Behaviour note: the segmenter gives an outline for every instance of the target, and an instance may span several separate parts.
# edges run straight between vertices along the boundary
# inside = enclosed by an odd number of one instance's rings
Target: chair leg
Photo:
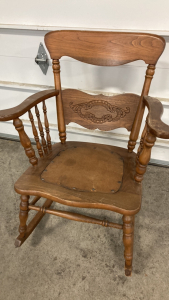
[[[28,216],[28,208],[29,202],[28,204],[29,198],[29,196],[25,195],[21,195],[20,211],[19,216],[20,221],[19,230],[20,236],[23,237],[25,236],[27,230],[27,226],[26,224]]]
[[[19,236],[16,238],[15,243],[15,247],[20,247],[27,239],[45,215],[46,214],[45,209],[48,209],[51,205],[53,201],[48,199],[47,199],[43,205],[43,209],[36,214],[27,226],[26,223],[28,215],[29,207],[28,203],[29,197],[30,196],[21,196],[21,200],[20,213],[19,218],[20,216]]]
[[[134,216],[128,216],[124,215],[123,218],[123,237],[124,249],[125,267],[125,275],[127,276],[131,276],[132,268],[133,249],[134,235]]]

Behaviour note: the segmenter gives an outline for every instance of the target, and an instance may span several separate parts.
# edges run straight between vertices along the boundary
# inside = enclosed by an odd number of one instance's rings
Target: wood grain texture
[[[95,65],[106,66],[112,66],[125,64],[137,60],[142,60],[149,64],[155,64],[162,53],[164,49],[165,45],[165,40],[161,37],[156,35],[143,33],[104,32],[94,31],[78,31],[66,30],[64,31],[56,31],[50,32],[45,35],[45,43],[48,50],[52,59],[59,59],[63,56],[68,56],[83,62]]]
[[[141,185],[134,181],[136,153],[129,153],[126,149],[105,145],[94,144],[77,142],[66,142],[66,144],[55,144],[53,147],[52,153],[45,157],[39,159],[38,166],[33,171],[31,167],[21,176],[15,184],[15,189],[17,193],[22,194],[27,194],[31,195],[44,197],[52,200],[69,206],[89,208],[97,208],[110,210],[124,214],[131,215],[136,214],[140,210],[141,204]],[[41,179],[41,174],[55,157],[60,152],[73,147],[96,147],[101,150],[103,149],[117,153],[123,158],[124,167],[123,176],[123,181],[121,186],[118,192],[114,193],[108,193],[86,192],[81,192],[74,190],[67,189],[58,185],[48,183]],[[85,156],[83,159],[87,159]],[[106,173],[105,175],[105,181],[106,179]],[[62,166],[65,168],[67,166]]]
[[[160,138],[167,139],[169,138],[169,125],[168,125],[163,122],[162,123],[161,117],[163,113],[163,107],[161,103],[158,99],[149,96],[145,96],[144,99],[144,101],[149,111],[149,115],[147,119],[147,123],[149,127],[151,133]]]
[[[74,122],[79,124],[86,128],[91,129],[98,129],[106,131],[122,127],[126,128],[129,131],[131,131],[136,112],[140,98],[140,96],[133,94],[123,94],[115,96],[93,95],[88,94],[83,92],[72,89],[67,89],[62,92],[63,107],[64,107],[65,124],[69,124],[70,122]]]
[[[1,110],[0,111],[0,121],[7,121],[15,119],[19,117],[28,111],[34,106],[41,102],[42,101],[52,97],[58,95],[59,92],[57,90],[53,89],[51,90],[47,90],[36,93],[29,97],[27,99],[17,106],[9,109]]]

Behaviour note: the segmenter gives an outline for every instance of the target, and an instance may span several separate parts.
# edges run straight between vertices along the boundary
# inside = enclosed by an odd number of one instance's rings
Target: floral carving
[[[92,121],[90,122],[101,124],[107,122],[113,122],[117,121],[121,118],[123,118],[130,112],[130,108],[128,107],[127,107],[124,109],[118,107],[110,104],[109,102],[102,100],[94,100],[89,102],[77,104],[73,104],[73,102],[70,102],[69,104],[70,108],[82,118],[85,119]],[[87,111],[94,107],[95,106],[101,106],[105,108],[111,113],[115,114],[115,116],[113,116],[110,114],[106,114],[101,117],[97,117],[92,113],[90,112],[82,113],[82,109],[86,110]]]

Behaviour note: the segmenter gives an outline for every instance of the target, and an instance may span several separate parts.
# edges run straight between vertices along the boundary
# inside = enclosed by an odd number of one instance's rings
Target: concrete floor
[[[43,299],[48,300],[56,299],[61,300],[102,300],[119,299],[142,300],[169,299],[169,212],[169,169],[160,167],[148,166],[143,185],[143,195],[142,208],[136,218],[135,227],[135,241],[132,277],[124,277],[124,266],[122,236],[122,231],[90,224],[75,222],[53,216],[46,215],[27,241],[19,248],[14,248],[14,241],[18,233],[19,196],[14,191],[13,186],[15,181],[29,165],[28,161],[20,144],[12,141],[0,140],[0,187],[1,199],[0,218],[1,222],[0,265],[0,300],[39,300]],[[120,215],[107,211],[95,211],[90,210],[89,214],[95,216],[101,216],[113,221],[122,220]],[[62,205],[54,204],[55,207],[62,208]],[[74,209],[75,212],[81,209]]]

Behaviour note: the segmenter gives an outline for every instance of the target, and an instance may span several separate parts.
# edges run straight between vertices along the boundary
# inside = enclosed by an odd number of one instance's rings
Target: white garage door
[[[157,65],[156,72],[150,90],[150,95],[158,98],[162,103],[164,107],[164,113],[162,120],[169,125],[169,20],[168,15],[169,3],[166,1],[155,1],[154,5],[147,1],[139,0],[135,6],[135,0],[129,1],[106,1],[101,0],[89,1],[49,0],[48,2],[35,0],[25,1],[16,0],[12,2],[5,1],[1,1],[0,17],[1,21],[0,30],[0,109],[8,108],[17,105],[22,102],[25,98],[38,91],[50,88],[54,85],[51,62],[46,76],[43,74],[39,67],[35,62],[35,57],[37,53],[40,42],[44,43],[43,38],[46,33],[51,30],[64,29],[136,31],[143,31],[160,34],[166,39],[167,44],[164,52]],[[131,63],[127,65],[118,67],[101,67],[84,64],[69,58],[65,57],[61,59],[61,79],[63,88],[74,88],[92,93],[103,93],[106,95],[130,92],[140,94],[143,84],[146,66],[143,62],[139,61]],[[110,144],[127,147],[128,133],[126,129],[120,129],[110,132],[90,131],[72,123],[67,128],[67,136],[68,140],[73,140],[86,141]],[[158,139],[152,153],[152,158],[168,162],[169,160],[169,141]],[[51,132],[53,142],[58,141],[57,122],[55,111],[55,99],[49,100],[48,113],[50,122]],[[14,136],[17,134],[11,122],[0,122],[0,136]],[[28,121],[28,116],[24,115],[22,118],[29,136],[32,137],[31,127]],[[151,10],[151,18],[149,13]]]

